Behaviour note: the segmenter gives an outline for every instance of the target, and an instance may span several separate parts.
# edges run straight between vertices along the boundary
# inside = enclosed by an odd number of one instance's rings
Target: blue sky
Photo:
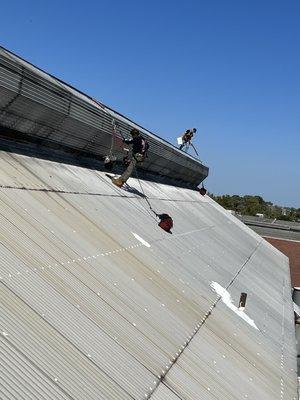
[[[300,1],[253,0],[177,1],[164,0],[66,1],[50,1],[8,1],[1,5],[0,43],[29,61],[93,96],[161,136],[172,142],[188,127],[198,127],[195,143],[202,159],[210,168],[210,175],[207,180],[207,189],[216,194],[257,194],[277,204],[300,207],[300,9]]]

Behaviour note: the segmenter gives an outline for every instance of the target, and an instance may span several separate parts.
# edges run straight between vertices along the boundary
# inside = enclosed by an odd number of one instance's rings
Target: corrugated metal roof
[[[207,197],[202,197],[196,191],[143,181],[142,187],[156,212],[168,212],[174,219],[173,235],[169,235],[159,228],[145,200],[139,193],[143,190],[135,179],[130,179],[128,191],[115,188],[104,174],[98,171],[9,153],[1,152],[0,169],[0,255],[0,359],[2,370],[0,385],[0,397],[4,399],[168,399],[172,400],[207,399],[297,399],[295,336],[288,261],[285,256]],[[241,292],[247,292],[248,296],[245,312],[258,328],[252,327],[235,307],[238,303]],[[214,281],[231,296],[233,304],[230,309],[212,287]]]

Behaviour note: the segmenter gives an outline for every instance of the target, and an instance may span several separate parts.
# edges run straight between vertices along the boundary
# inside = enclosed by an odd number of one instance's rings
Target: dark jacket
[[[136,136],[135,136],[131,139],[127,139],[123,141],[127,144],[132,144],[132,153],[133,155],[137,153],[142,153],[143,151],[143,137],[140,135]]]
[[[191,131],[190,129],[186,131],[182,137],[182,139],[184,143],[191,142],[192,139],[194,134],[192,130]]]

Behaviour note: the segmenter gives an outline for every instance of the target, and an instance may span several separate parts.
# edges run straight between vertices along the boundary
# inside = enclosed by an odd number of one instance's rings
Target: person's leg
[[[134,168],[136,167],[137,163],[136,159],[133,156],[127,168],[119,178],[124,184],[127,180],[128,180],[132,173]]]
[[[183,141],[179,148],[181,151],[184,147],[185,145],[186,147],[187,142],[185,141]]]

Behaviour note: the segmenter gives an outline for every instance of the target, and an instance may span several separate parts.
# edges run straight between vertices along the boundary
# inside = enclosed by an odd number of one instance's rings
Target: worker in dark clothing
[[[192,144],[192,139],[197,130],[196,128],[192,128],[192,129],[185,130],[187,131],[182,135],[182,143],[179,148],[181,151],[183,147],[187,145]]]
[[[132,155],[127,168],[119,178],[116,177],[111,180],[116,186],[120,187],[128,180],[132,173],[134,168],[145,159],[147,151],[149,147],[148,142],[143,138],[138,130],[134,128],[130,132],[132,139],[124,139],[123,142],[127,144],[132,145]]]
[[[160,220],[158,226],[167,232],[171,234],[172,234],[171,230],[173,226],[173,221],[171,217],[167,214],[156,214],[156,215]]]

